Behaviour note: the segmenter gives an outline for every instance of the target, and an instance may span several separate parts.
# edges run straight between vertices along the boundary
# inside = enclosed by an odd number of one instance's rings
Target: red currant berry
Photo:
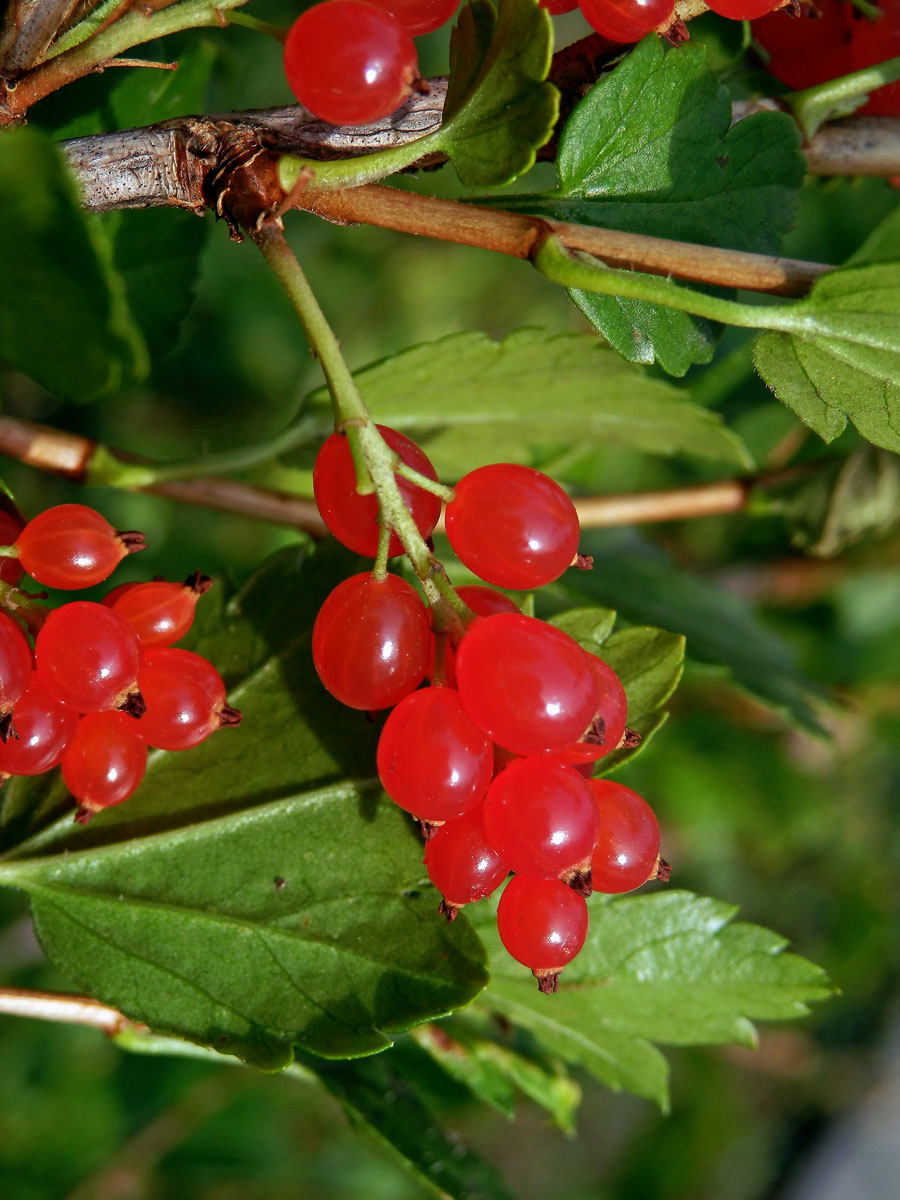
[[[406,29],[390,14],[362,0],[326,0],[305,11],[289,30],[284,49],[284,65],[288,83],[300,103],[321,119],[335,125],[364,124],[392,114],[408,98],[418,73],[415,45]]]
[[[458,595],[473,613],[480,616],[487,616],[502,612],[519,613],[520,609],[510,598],[492,588],[479,585],[464,585],[456,589]],[[447,635],[434,632],[432,636],[427,674],[430,679],[436,678],[438,647],[440,646],[442,657],[442,674],[440,682],[451,687],[456,687],[455,657],[456,653]]]
[[[659,860],[660,834],[657,820],[651,808],[637,793],[618,783],[599,779],[589,781],[599,812],[599,839],[592,857],[593,886],[598,892],[614,894],[631,891],[655,877]]]
[[[490,742],[464,711],[455,690],[441,687],[419,690],[405,697],[390,714],[381,733],[377,754],[377,768],[384,789],[399,806],[419,818],[431,822],[441,822],[460,816],[481,802],[490,784],[493,770],[493,750]]]
[[[639,41],[644,35],[664,24],[671,18],[674,8],[674,0],[578,0],[582,13],[590,25],[599,33],[610,41],[618,43],[630,43]]]
[[[477,619],[462,638],[456,658],[457,679],[461,702],[474,721],[497,743],[516,754],[527,755],[559,750],[578,739],[590,724],[596,710],[597,681],[588,656],[575,641],[562,631],[527,615],[503,613]]]
[[[585,899],[558,880],[531,879],[517,874],[508,882],[499,902],[497,916],[498,932],[503,945],[513,958],[531,969],[538,980],[541,992],[556,992],[560,970],[582,950],[587,934],[588,914]]]
[[[425,35],[441,27],[451,19],[459,6],[459,0],[367,0],[372,6],[385,10],[397,19],[412,37]]]
[[[452,922],[461,906],[489,896],[507,876],[509,869],[489,843],[486,835],[483,816],[483,807],[480,805],[464,815],[442,825],[426,843],[424,861],[430,880],[442,895],[441,910]]]
[[[141,586],[138,581],[119,584],[105,594],[101,601],[103,605],[112,608],[120,597],[133,588]]]
[[[356,553],[375,558],[379,539],[378,502],[374,495],[360,495],[357,491],[357,479],[347,437],[337,433],[330,436],[319,451],[313,471],[313,487],[317,507],[330,532],[344,545]],[[410,511],[423,538],[429,538],[440,516],[441,502],[439,498],[400,477],[395,477],[405,504]],[[379,425],[378,429],[389,446],[407,466],[436,481],[437,475],[430,461],[417,444],[398,431]],[[404,552],[397,534],[392,533],[388,553],[390,557]]]
[[[591,725],[582,738],[568,746],[554,757],[569,763],[593,763],[618,747],[626,730],[627,718],[627,699],[623,685],[611,667],[596,655],[588,654],[598,685],[597,709]]]
[[[216,668],[202,656],[186,650],[165,646],[152,646],[144,654],[139,680],[141,691],[146,703],[146,711],[137,730],[147,744],[163,750],[182,750],[197,745],[222,726],[240,724],[241,713],[227,704],[225,685]]]
[[[33,667],[32,651],[20,626],[6,613],[0,612],[0,739],[5,742],[11,730],[13,709],[31,682]]]
[[[36,669],[42,683],[51,696],[80,712],[94,712],[123,707],[131,714],[139,717],[144,707],[136,686],[140,661],[140,647],[137,636],[127,623],[109,608],[97,603],[76,601],[50,612],[36,639],[35,648]]]
[[[454,551],[463,563],[488,583],[513,589],[528,589],[542,586],[558,578],[571,563],[578,549],[579,527],[577,514],[571,501],[559,485],[539,471],[516,464],[492,464],[477,469],[464,476],[454,490],[454,498],[446,507],[446,532]]]
[[[212,585],[212,580],[197,571],[182,584],[160,580],[124,586],[122,590],[109,607],[131,625],[143,646],[158,645],[171,645],[184,636],[192,625],[198,600]]]
[[[590,894],[590,859],[597,842],[598,822],[597,806],[588,782],[568,765],[541,758],[522,758],[512,763],[495,778],[488,791],[484,804],[485,831],[491,844],[511,870],[535,878],[563,878],[566,883],[574,882],[583,894]]]
[[[0,509],[0,545],[9,546],[15,544],[23,527],[22,522],[10,513]],[[23,573],[23,568],[18,559],[3,555],[0,559],[0,580],[13,586],[17,585]]]
[[[312,652],[316,669],[326,689],[348,707],[371,711],[393,706],[416,688],[425,676],[429,644],[429,621],[426,609],[415,590],[399,576],[389,575],[381,582],[367,572],[345,579],[326,599],[316,618],[312,636]]]
[[[82,718],[71,742],[62,759],[62,774],[65,785],[79,803],[75,820],[85,824],[95,812],[120,803],[133,794],[143,778],[147,760],[147,745],[137,731],[139,727],[124,714],[117,712],[90,713]]]
[[[65,504],[45,510],[26,524],[16,542],[21,564],[32,577],[45,586],[67,590],[89,587],[106,579],[125,556],[144,548],[146,543],[143,535],[132,531],[117,532],[97,510],[78,504]]]
[[[37,775],[58,765],[79,724],[79,715],[75,710],[52,698],[41,683],[37,675],[33,673],[31,682],[15,707],[15,726],[18,737],[0,745],[0,773],[7,775]]]
[[[736,20],[754,20],[770,13],[781,4],[782,0],[707,0],[708,6],[712,11],[725,18]]]

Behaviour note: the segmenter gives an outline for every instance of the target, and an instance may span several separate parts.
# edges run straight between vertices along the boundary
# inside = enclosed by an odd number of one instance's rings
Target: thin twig
[[[127,1029],[142,1030],[147,1027],[132,1022],[117,1010],[86,996],[0,986],[0,1014],[89,1026],[105,1033],[110,1036],[115,1036]]]
[[[745,478],[651,492],[583,497],[574,500],[582,528],[587,529],[678,520],[733,513],[744,509],[754,488],[784,482],[795,476],[800,468],[788,467]],[[314,537],[325,536],[326,530],[314,502],[225,479],[210,477],[199,479],[172,481],[134,489],[164,496],[175,501],[209,507],[241,516],[302,529]],[[0,453],[78,483],[85,482],[88,464],[99,445],[87,438],[5,415],[0,418]],[[134,457],[111,449],[116,458]]]

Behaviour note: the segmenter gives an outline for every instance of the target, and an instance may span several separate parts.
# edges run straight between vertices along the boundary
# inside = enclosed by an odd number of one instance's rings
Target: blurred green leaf
[[[787,520],[793,544],[811,554],[831,558],[867,536],[884,536],[900,523],[900,461],[895,454],[864,444],[846,458],[824,464],[810,476],[805,476],[766,493],[761,497],[762,511],[779,513]]]
[[[438,1024],[422,1024],[410,1032],[413,1039],[455,1079],[466,1086],[474,1096],[509,1118],[515,1116],[516,1106],[515,1087],[546,1110],[559,1128],[568,1133],[574,1133],[574,1119],[581,1096],[580,1088],[568,1075],[558,1060],[550,1059],[533,1049],[529,1055],[502,1044],[488,1032],[491,1026],[496,1032],[496,1023],[479,1019],[479,1014],[470,1009]]]
[[[272,1069],[289,1062],[294,1044],[330,1057],[361,1055],[390,1045],[390,1034],[467,1003],[485,983],[482,949],[468,927],[436,920],[430,895],[420,893],[421,847],[406,818],[367,783],[345,780],[373,774],[375,733],[362,714],[349,713],[324,693],[311,662],[308,621],[298,622],[290,599],[305,579],[303,554],[295,554],[292,579],[286,555],[278,556],[228,607],[218,638],[248,642],[243,675],[230,670],[231,700],[245,712],[241,729],[223,731],[189,752],[153,754],[141,790],[126,804],[98,815],[88,828],[74,825],[69,813],[8,850],[0,863],[0,880],[29,892],[38,936],[49,958],[81,988],[150,1026]],[[3,807],[29,786],[21,781]],[[62,785],[56,782],[55,803],[64,802]]]
[[[559,186],[553,194],[510,198],[509,207],[567,221],[741,250],[778,253],[782,235],[793,226],[805,167],[795,122],[782,113],[758,113],[731,126],[731,100],[708,66],[706,49],[692,43],[668,50],[655,34],[648,35],[615,69],[602,77],[571,114],[561,137],[558,158]],[[658,363],[670,374],[682,376],[690,365],[711,359],[717,332],[711,322],[647,303],[573,290],[572,299],[616,350],[631,362]]]
[[[457,333],[407,350],[355,372],[356,383],[377,419],[414,437],[426,449],[443,478],[455,479],[482,464],[499,461],[529,461],[536,446],[551,444],[620,444],[649,453],[707,459],[743,468],[752,464],[744,445],[714,412],[690,403],[683,390],[645,375],[589,334],[552,334],[542,330],[522,329],[497,342],[477,332]],[[323,433],[333,420],[326,390],[319,389],[306,399],[310,409],[321,416]]]
[[[796,315],[796,331],[763,333],[755,343],[753,355],[757,371],[778,397],[828,443],[843,432],[849,418],[861,434],[873,443],[896,452],[900,449],[900,260],[834,270],[820,277],[804,300],[791,306]]]
[[[468,186],[496,186],[508,183],[534,165],[536,150],[550,137],[558,112],[558,92],[547,80],[553,42],[550,15],[533,0],[498,0],[497,9],[487,0],[470,0],[461,11],[451,37],[449,81],[439,145],[450,156],[462,182]]]
[[[397,1063],[394,1051],[354,1062],[328,1063],[306,1057],[303,1064],[318,1076],[324,1086],[342,1105],[350,1118],[357,1126],[361,1123],[404,1161],[427,1186],[439,1196],[459,1200],[512,1200],[511,1193],[493,1167],[446,1134],[435,1116],[428,1108],[404,1064]]]
[[[64,398],[89,401],[114,392],[127,379],[140,377],[146,370],[146,349],[127,309],[122,281],[113,269],[97,223],[81,211],[75,189],[57,149],[43,134],[27,127],[4,133],[0,141],[0,260],[3,264],[6,301],[0,310],[0,358]]]
[[[728,1043],[755,1045],[755,1032],[750,1019],[789,1019],[807,1014],[809,1004],[828,998],[834,991],[821,969],[802,958],[784,952],[785,940],[760,926],[732,923],[735,907],[678,890],[612,899],[595,895],[590,899],[591,927],[584,950],[564,969],[556,996],[543,996],[526,970],[509,957],[501,945],[490,906],[480,904],[472,918],[490,953],[492,980],[476,1003],[531,1031],[548,1050],[582,1067],[614,1090],[627,1089],[667,1107],[666,1062],[652,1043],[679,1045]]]

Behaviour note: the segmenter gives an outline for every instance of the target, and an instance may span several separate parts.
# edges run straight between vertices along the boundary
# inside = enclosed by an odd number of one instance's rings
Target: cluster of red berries
[[[767,68],[771,74],[794,90],[801,90],[900,55],[900,0],[880,0],[881,17],[875,20],[864,14],[854,4],[840,0],[816,0],[805,5],[792,21],[787,13],[774,13],[752,23],[753,38],[768,53]],[[876,89],[860,112],[873,115],[900,116],[900,82]]]
[[[211,579],[196,572],[184,584],[160,580],[116,586],[101,602],[75,601],[51,610],[36,606],[15,590],[23,570],[44,586],[65,590],[91,587],[107,579],[123,557],[146,546],[142,533],[116,531],[97,510],[78,504],[66,504],[44,511],[24,525],[6,512],[0,518],[0,537],[5,543],[0,571],[8,611],[0,614],[0,778],[37,775],[61,764],[63,780],[78,804],[75,820],[84,823],[98,810],[123,802],[136,790],[145,772],[148,746],[175,751],[196,745],[221,726],[239,723],[242,715],[226,703],[224,683],[215,668],[202,656],[173,646],[191,627],[198,598],[211,586]]]
[[[525,614],[496,586],[519,590],[544,586],[578,560],[578,515],[564,491],[543,473],[517,464],[493,464],[473,470],[461,480],[446,508],[446,534],[460,560],[489,585],[458,588],[455,623],[435,606],[429,610],[415,589],[401,577],[380,570],[350,576],[327,596],[314,625],[311,651],[323,685],[345,705],[364,710],[392,709],[381,731],[377,754],[378,773],[387,794],[416,819],[426,839],[425,866],[442,899],[441,910],[452,920],[462,905],[488,896],[514,871],[498,905],[498,930],[506,950],[535,973],[542,991],[555,991],[560,970],[580,951],[587,933],[586,897],[593,889],[618,894],[667,875],[656,817],[643,799],[620,784],[588,778],[596,761],[628,740],[625,690],[613,670],[560,629]],[[337,432],[325,442],[314,467],[314,493],[325,524],[344,545],[361,554],[375,556],[379,541],[377,499],[359,494],[348,438]],[[402,495],[422,537],[429,538],[441,514],[438,496],[397,476]],[[436,480],[436,473],[421,449],[398,431],[378,426],[399,461],[426,479]],[[390,554],[403,549],[392,531]]]

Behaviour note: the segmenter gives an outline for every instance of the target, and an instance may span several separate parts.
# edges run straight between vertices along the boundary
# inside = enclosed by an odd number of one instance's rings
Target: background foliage
[[[494,1171],[457,1150],[456,1135],[502,1170],[516,1196],[755,1198],[786,1194],[815,1142],[875,1085],[896,1004],[900,947],[897,930],[900,614],[895,457],[869,450],[852,427],[825,448],[811,436],[797,451],[799,461],[828,457],[828,470],[740,515],[588,536],[596,571],[546,591],[543,615],[595,604],[617,610],[622,624],[671,632],[613,634],[656,665],[633,676],[652,728],[665,701],[670,720],[618,777],[647,796],[658,811],[678,890],[648,896],[627,910],[595,901],[596,955],[616,922],[634,921],[633,939],[665,926],[667,911],[688,914],[697,934],[658,996],[609,962],[610,994],[552,1009],[553,1030],[530,982],[501,970],[493,1009],[516,1024],[506,1037],[477,1003],[440,1026],[423,1025],[376,1058],[328,1065],[301,1054],[290,1075],[266,1076],[193,1059],[123,1054],[94,1032],[0,1021],[0,1187],[16,1200],[103,1194],[265,1198],[308,1194],[410,1198],[433,1194],[374,1145],[371,1128],[402,1147],[445,1190],[502,1196]],[[2,213],[0,252],[12,262],[24,221],[58,238],[59,287],[36,276],[0,325],[0,354],[22,353],[37,313],[60,337],[57,357],[36,351],[0,379],[4,410],[128,448],[159,458],[186,458],[265,439],[303,410],[310,414],[310,445],[245,477],[272,487],[306,489],[316,433],[328,426],[319,379],[286,300],[252,247],[231,245],[222,226],[178,212],[120,213],[61,225],[66,185],[35,131],[70,136],[182,114],[289,102],[275,45],[246,29],[176,38],[180,71],[85,79],[39,105],[0,159],[0,185],[25,168],[44,180],[42,206]],[[653,489],[713,479],[766,461],[799,427],[751,370],[748,331],[728,330],[710,367],[709,325],[690,317],[661,339],[646,313],[658,365],[633,399],[624,362],[599,346],[580,312],[539,276],[497,256],[294,216],[288,233],[355,369],[405,351],[394,363],[363,370],[359,381],[377,416],[419,436],[448,478],[498,451],[531,460],[583,492]],[[144,528],[152,546],[116,578],[178,577],[199,566],[219,580],[219,598],[195,636],[233,684],[294,650],[291,645],[226,648],[221,605],[271,552],[292,563],[306,546],[296,533],[121,491],[78,488],[4,461],[3,478],[30,511],[70,498],[97,504],[119,528]],[[759,1050],[670,1050],[670,1116],[645,1099],[607,1090],[623,1085],[665,1104],[666,1064],[651,1042],[700,1042],[690,1022],[703,1023],[691,969],[727,940],[812,995],[822,982],[756,926],[772,927],[828,972],[841,994],[797,1025],[764,1028]],[[879,218],[897,212],[897,193],[884,181],[800,181],[789,121],[758,135],[777,149],[780,195],[787,254],[838,263],[857,252]],[[42,961],[20,891],[0,890],[0,970],[4,984],[65,989],[74,981]],[[633,202],[628,173],[599,200],[572,135],[555,204],[605,225]],[[305,779],[290,768],[309,730],[284,728],[284,763],[266,764],[273,793],[329,784],[329,766],[347,747],[319,744]],[[681,68],[699,138],[728,135],[722,95],[696,72],[699,50],[690,49]],[[747,1017],[783,1017],[795,1010],[743,994],[726,1002],[722,1037],[749,1044]],[[694,45],[707,44],[722,83],[741,91],[720,23],[709,17],[691,25]],[[572,427],[548,424],[526,406],[535,385],[550,410],[563,363]],[[256,772],[247,741],[209,753],[208,770]],[[20,836],[35,796],[6,787],[5,834]],[[418,848],[400,832],[372,850],[399,859],[415,884]],[[80,314],[102,298],[98,355],[85,354]],[[642,204],[640,229],[697,237]],[[583,1069],[570,1079],[554,1056],[579,1037]],[[174,767],[161,764],[147,803],[167,805]],[[402,185],[455,194],[459,186],[447,171]],[[258,687],[260,719],[283,720],[276,688]],[[446,38],[434,36],[422,65],[426,75],[446,65]],[[600,297],[577,303],[615,343]],[[609,393],[597,399],[588,383],[598,357],[609,373]],[[611,628],[595,614],[578,635],[603,644]],[[286,23],[298,6],[271,0],[259,14]],[[538,166],[521,188],[552,191],[551,169]],[[677,195],[692,201],[706,164],[696,162]],[[341,1105],[371,1120],[368,1138],[348,1129]],[[315,589],[294,608],[299,637],[315,606]],[[648,47],[634,64],[646,75],[664,69]],[[473,939],[466,970],[474,991],[481,969]],[[124,382],[96,404],[114,362]],[[78,948],[60,928],[45,935],[77,958]],[[151,848],[142,887],[162,885]],[[624,406],[633,428],[613,437],[612,418]],[[823,546],[839,558],[802,557],[797,546]],[[681,666],[681,634],[688,640],[682,686],[667,700]],[[349,567],[324,556],[319,580]],[[468,390],[488,380],[491,411]],[[750,248],[768,249],[738,212]],[[490,947],[489,911],[474,915]],[[43,813],[60,798],[36,788]],[[447,420],[438,427],[427,416],[446,405]],[[76,346],[83,376],[66,368]]]

